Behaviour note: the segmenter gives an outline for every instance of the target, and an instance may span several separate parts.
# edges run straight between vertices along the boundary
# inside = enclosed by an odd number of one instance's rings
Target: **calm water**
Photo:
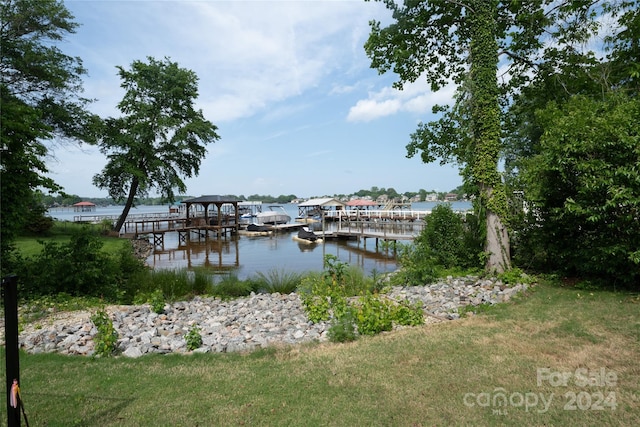
[[[292,239],[298,232],[293,231],[265,236],[250,237],[241,235],[233,236],[213,237],[199,240],[194,236],[186,243],[179,244],[177,233],[166,233],[163,249],[157,248],[147,261],[152,267],[163,269],[188,268],[206,268],[215,274],[231,272],[241,279],[245,279],[259,272],[267,273],[274,270],[279,270],[300,272],[322,270],[324,255],[329,254],[336,256],[340,261],[361,267],[366,273],[394,271],[397,266],[395,253],[375,247],[375,239],[369,239],[365,242],[332,240],[319,244],[309,244],[298,242]],[[54,209],[48,213],[56,219],[72,221],[74,216],[80,214],[71,209],[61,210]],[[145,213],[168,212],[168,206],[141,206],[131,210],[131,213]],[[98,208],[95,213],[84,213],[84,215],[110,215],[119,214],[122,210],[121,206]],[[412,204],[413,210],[431,210],[437,203],[424,202]],[[289,204],[283,206],[293,219],[298,215],[297,205]],[[453,209],[465,210],[471,207],[469,202],[457,202],[452,205]]]

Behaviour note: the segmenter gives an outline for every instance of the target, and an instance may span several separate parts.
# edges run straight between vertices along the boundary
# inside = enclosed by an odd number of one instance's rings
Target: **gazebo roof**
[[[72,206],[79,206],[77,207],[88,206],[97,206],[94,203],[86,201],[82,201],[77,203],[76,203]]]

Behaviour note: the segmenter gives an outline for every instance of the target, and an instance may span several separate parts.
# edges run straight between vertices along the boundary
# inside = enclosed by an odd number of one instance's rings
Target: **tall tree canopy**
[[[182,178],[198,175],[202,159],[206,152],[206,144],[218,140],[217,127],[203,117],[202,111],[194,109],[194,102],[198,95],[197,76],[193,71],[181,68],[169,59],[159,60],[148,58],[148,62],[134,61],[129,70],[117,66],[122,81],[121,86],[127,91],[118,107],[124,115],[118,118],[110,118],[106,120],[100,144],[102,152],[107,155],[108,161],[102,172],[94,176],[93,183],[100,188],[107,189],[111,197],[118,201],[126,199],[126,204],[115,229],[120,230],[136,197],[147,195],[152,188],[156,188],[167,201],[174,202],[174,188],[183,193],[187,190]]]
[[[60,0],[3,0],[0,4],[0,83],[1,109],[0,198],[0,235],[1,254],[5,255],[10,248],[16,232],[23,226],[24,215],[32,201],[33,190],[41,188],[56,191],[60,190],[53,180],[47,178],[46,155],[50,153],[48,143],[54,139],[61,140],[70,139],[93,142],[91,131],[98,118],[87,112],[86,107],[89,101],[82,97],[81,77],[85,72],[80,59],[66,55],[55,44],[74,31],[78,25]]]
[[[531,72],[544,64],[560,65],[573,51],[571,46],[584,42],[591,34],[596,25],[595,2],[546,0],[533,0],[525,2],[489,0],[406,0],[401,3],[391,0],[381,0],[393,13],[393,22],[384,28],[380,22],[371,22],[371,33],[365,47],[374,67],[381,72],[394,71],[399,77],[394,86],[401,89],[405,83],[425,78],[435,92],[450,83],[457,85],[456,104],[452,107],[436,106],[433,111],[441,116],[437,121],[419,125],[407,147],[409,157],[419,153],[424,162],[432,162],[439,158],[442,162],[452,161],[461,165],[465,181],[477,190],[481,209],[486,216],[487,238],[485,249],[488,255],[486,267],[490,270],[502,271],[510,266],[510,246],[508,233],[507,196],[498,166],[502,149],[501,106],[507,103],[510,89],[521,87],[530,80]],[[498,65],[501,57],[505,63],[504,82],[498,74]]]

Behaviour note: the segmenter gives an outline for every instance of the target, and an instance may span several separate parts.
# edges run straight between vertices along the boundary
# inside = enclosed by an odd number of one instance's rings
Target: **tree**
[[[486,268],[502,272],[510,266],[509,239],[505,223],[506,199],[497,168],[500,143],[500,109],[498,100],[499,90],[497,80],[498,49],[497,30],[498,2],[493,0],[470,0],[466,2],[433,1],[429,2],[405,2],[403,7],[390,0],[384,2],[393,12],[396,23],[382,29],[379,22],[372,22],[372,31],[365,48],[372,61],[372,66],[383,72],[393,68],[400,78],[395,87],[402,88],[405,81],[416,81],[424,72],[434,91],[446,85],[449,78],[460,84],[466,81],[469,97],[471,148],[450,139],[447,143],[450,151],[470,151],[470,155],[460,156],[469,165],[469,176],[477,187],[486,213],[487,239],[485,248],[489,255]],[[434,161],[430,146],[433,142],[424,128],[413,136],[414,141],[408,148],[410,156],[420,150],[424,150],[423,160]]]
[[[485,213],[487,236],[485,249],[488,254],[486,269],[500,272],[510,267],[510,244],[508,230],[507,196],[498,165],[502,149],[501,105],[508,102],[509,89],[520,88],[530,80],[531,71],[541,64],[550,61],[549,53],[582,41],[591,34],[595,19],[593,2],[534,0],[526,2],[501,2],[497,0],[452,0],[406,1],[400,4],[393,0],[381,0],[393,13],[394,22],[383,28],[379,22],[372,22],[370,37],[364,46],[373,66],[382,73],[392,70],[399,76],[395,87],[401,90],[404,84],[425,77],[434,92],[451,82],[458,87],[454,108],[435,106],[433,111],[441,116],[439,120],[426,124],[420,124],[407,147],[409,157],[421,152],[423,162],[432,162],[439,158],[444,162],[456,162],[462,166],[462,174],[468,188],[479,196],[479,210]],[[498,65],[501,54],[508,67],[509,80],[501,84],[498,79]],[[544,41],[553,40],[552,48],[545,48]]]
[[[175,63],[166,58],[162,61],[149,57],[148,62],[134,61],[129,71],[117,66],[126,93],[118,106],[124,117],[106,119],[100,144],[101,150],[109,159],[102,172],[94,176],[93,182],[98,188],[107,189],[114,200],[121,201],[126,197],[126,203],[122,213],[114,228],[120,230],[136,197],[145,196],[153,188],[157,188],[163,198],[172,204],[175,200],[175,189],[186,194],[186,186],[181,177],[198,176],[200,163],[206,152],[206,145],[219,139],[216,126],[204,119],[202,111],[194,109],[194,100],[198,97],[197,77],[193,71],[181,68]]]
[[[640,174],[638,167],[640,163],[640,100],[618,93],[609,93],[604,100],[594,100],[584,96],[575,96],[561,107],[553,104],[537,113],[545,130],[540,141],[540,152],[526,161],[523,174],[527,187],[527,198],[531,204],[533,216],[531,223],[536,225],[523,231],[524,239],[535,239],[539,244],[528,256],[534,255],[548,268],[575,276],[596,278],[610,284],[638,285],[640,281]]]
[[[65,55],[55,44],[74,31],[77,25],[61,0],[3,0],[0,4],[0,85],[1,107],[0,204],[0,255],[4,259],[10,250],[17,231],[24,226],[25,215],[33,201],[33,191],[39,188],[54,192],[61,191],[60,187],[45,175],[48,171],[44,159],[51,152],[46,143],[54,139],[94,142],[92,131],[98,119],[86,111],[89,100],[82,98],[81,76],[86,73],[80,59]]]

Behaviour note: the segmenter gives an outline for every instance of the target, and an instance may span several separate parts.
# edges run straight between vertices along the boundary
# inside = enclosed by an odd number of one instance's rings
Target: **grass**
[[[487,312],[453,322],[405,329],[344,344],[327,343],[266,349],[246,354],[210,354],[147,356],[138,359],[65,357],[57,354],[21,355],[22,396],[31,425],[64,426],[174,426],[237,425],[348,426],[515,425],[596,425],[627,426],[640,425],[640,298],[636,295],[599,291],[589,292],[549,285],[539,285],[529,294]],[[581,368],[597,373],[601,368],[616,374],[616,382],[605,387],[576,385],[575,378],[566,386],[553,387],[548,380],[537,386],[538,368],[554,373],[573,372]],[[503,406],[478,406],[476,398],[485,392],[494,397],[500,390],[515,398],[514,403]],[[517,406],[518,396],[533,395],[553,396],[547,411],[542,412],[542,402],[536,407]],[[614,393],[617,408],[591,409],[599,393]],[[580,408],[571,410],[571,393],[581,396]],[[0,420],[6,420],[5,405],[1,405]]]
[[[80,230],[83,227],[88,227],[95,231],[96,234],[101,235],[103,229],[101,225],[82,224],[70,222],[55,221],[53,227],[44,236],[31,236],[27,235],[19,236],[15,242],[15,247],[20,254],[25,257],[29,257],[37,255],[41,252],[42,246],[39,242],[43,241],[61,243],[69,242],[73,233]],[[100,238],[103,243],[102,251],[110,254],[117,253],[124,243],[122,239],[115,237],[101,236]]]

